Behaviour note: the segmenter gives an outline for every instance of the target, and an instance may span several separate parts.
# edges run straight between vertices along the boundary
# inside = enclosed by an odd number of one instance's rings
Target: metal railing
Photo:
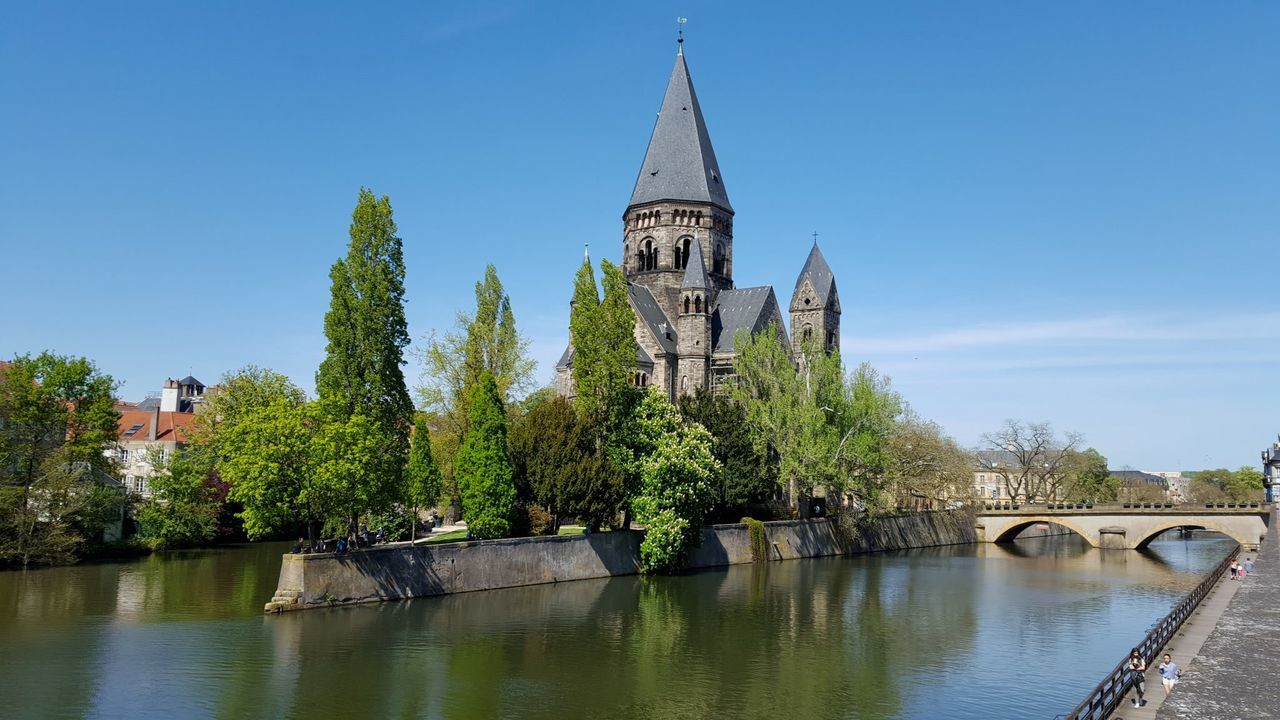
[[[1237,558],[1241,548],[1238,544],[1197,586],[1174,607],[1172,611],[1153,627],[1136,647],[1146,662],[1150,663],[1173,637],[1183,623],[1196,609],[1200,603],[1227,570],[1231,562]],[[1127,654],[1095,688],[1086,700],[1065,716],[1066,720],[1102,720],[1108,717],[1119,705],[1132,684],[1132,674],[1127,670],[1128,658]]]

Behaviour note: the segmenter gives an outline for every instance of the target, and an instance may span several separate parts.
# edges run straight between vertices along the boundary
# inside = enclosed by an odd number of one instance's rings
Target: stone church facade
[[[797,278],[788,309],[792,338],[789,342],[782,309],[771,285],[741,288],[734,284],[733,211],[681,48],[629,203],[623,215],[622,268],[627,279],[630,304],[635,312],[636,366],[633,382],[641,386],[658,385],[672,399],[706,387],[715,389],[733,374],[736,335],[741,331],[757,333],[776,326],[781,342],[792,344],[793,352],[812,343],[831,353],[839,349],[840,306],[833,273],[815,242]],[[562,395],[572,396],[573,347],[567,348],[556,366],[556,388]]]

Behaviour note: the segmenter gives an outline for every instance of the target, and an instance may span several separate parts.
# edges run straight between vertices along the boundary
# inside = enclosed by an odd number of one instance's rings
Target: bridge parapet
[[[1272,504],[1262,504],[1231,507],[1197,507],[1193,504],[1185,503],[1171,507],[1126,508],[1121,505],[1099,505],[1081,508],[1051,508],[1045,505],[1034,505],[977,511],[975,524],[976,536],[979,541],[994,542],[1010,541],[1026,528],[1039,523],[1054,523],[1083,536],[1094,548],[1133,549],[1144,547],[1160,534],[1175,528],[1203,529],[1222,533],[1234,539],[1250,551],[1256,549],[1266,533],[1272,511]]]
[[[1126,515],[1130,514],[1203,515],[1269,515],[1274,507],[1274,503],[1204,504],[1187,503],[1175,504],[1042,504],[984,504],[976,508],[977,515],[1019,516],[1048,514],[1055,515]]]

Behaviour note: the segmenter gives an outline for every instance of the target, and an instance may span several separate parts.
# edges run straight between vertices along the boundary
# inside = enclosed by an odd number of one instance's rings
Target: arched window
[[[690,298],[686,295],[683,302],[683,312],[687,315],[690,311]]]
[[[682,250],[679,243],[677,242],[673,249],[673,267],[678,269],[687,264],[687,261],[682,254]]]
[[[702,300],[700,295],[695,296],[694,307],[694,312],[699,314],[702,313]]]
[[[717,243],[714,253],[713,260],[713,272],[720,274],[724,274],[725,259],[724,254],[724,247],[722,243]]]
[[[688,263],[691,250],[692,238],[685,236],[680,242],[682,249],[682,253],[680,256],[682,259],[682,263],[681,267],[686,267]]]
[[[806,324],[803,328],[802,337],[805,342],[810,341],[812,338],[813,329],[811,324]]]
[[[702,223],[703,213],[700,211],[695,214],[694,221],[695,226],[701,227]]]
[[[645,238],[643,248],[640,252],[640,265],[639,270],[652,270],[657,268],[657,252],[652,238]]]

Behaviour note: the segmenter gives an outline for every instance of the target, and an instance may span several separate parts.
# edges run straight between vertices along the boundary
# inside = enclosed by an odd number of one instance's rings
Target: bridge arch
[[[1071,517],[1053,516],[1035,516],[1033,517],[1020,517],[1014,522],[1007,526],[996,535],[994,542],[1001,543],[1013,541],[1019,533],[1031,526],[1041,523],[1046,523],[1060,526],[1067,529],[1083,538],[1092,546],[1097,547],[1098,539],[1072,521]]]
[[[1194,523],[1183,521],[1174,521],[1156,524],[1144,529],[1142,537],[1137,539],[1136,548],[1141,549],[1146,548],[1157,537],[1167,531],[1178,528],[1188,528],[1214,531],[1224,535],[1247,547],[1257,543],[1258,537],[1249,538],[1246,533],[1240,532],[1238,528],[1232,527],[1232,523],[1220,523],[1210,516],[1196,518]]]

